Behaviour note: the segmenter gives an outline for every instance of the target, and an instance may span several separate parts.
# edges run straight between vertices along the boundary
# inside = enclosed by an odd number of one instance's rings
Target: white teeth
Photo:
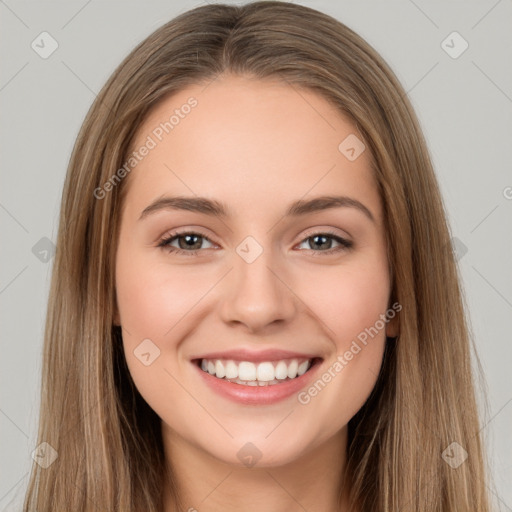
[[[296,377],[297,376],[298,364],[297,360],[293,359],[291,362],[288,366],[288,378],[292,379]]]
[[[218,359],[215,363],[215,373],[218,378],[222,378],[226,375],[225,370],[223,363],[219,360]]]
[[[280,361],[276,366],[275,371],[275,378],[279,380],[283,380],[287,378],[288,376],[288,368],[285,362],[284,361]]]
[[[236,379],[238,376],[238,366],[231,360],[227,362],[226,367],[226,376],[225,374],[226,379]]]
[[[254,363],[250,362],[241,362],[238,367],[238,371],[239,375],[238,376],[240,380],[248,381],[252,381],[256,380],[256,367]]]
[[[297,374],[300,376],[304,374],[307,371],[309,362],[307,361],[305,361],[298,366]],[[217,375],[218,377],[218,372]]]
[[[257,363],[247,361],[219,360],[221,359],[210,360],[202,359],[200,365],[202,370],[221,379],[225,379],[240,384],[252,386],[262,386],[279,384],[281,381],[293,379],[304,374],[310,368],[312,360],[293,359],[273,362],[269,361]]]
[[[264,362],[259,364],[258,363],[257,372],[257,377],[258,381],[263,381],[267,382],[275,379],[275,373],[273,364],[270,362]]]
[[[230,379],[229,381],[233,383],[239,384],[247,386],[254,386],[256,385],[260,387],[265,387],[271,385],[279,384],[279,381],[275,380],[266,382],[264,381],[243,381],[239,379]]]

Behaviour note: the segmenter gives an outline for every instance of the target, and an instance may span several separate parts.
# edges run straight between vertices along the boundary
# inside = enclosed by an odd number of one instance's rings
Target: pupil
[[[316,241],[319,239],[323,240],[324,241],[320,242],[320,245],[324,245],[325,244],[329,245],[329,243],[325,241],[329,238],[322,235],[315,235],[313,238],[315,244],[319,243]],[[326,247],[324,248],[328,248],[330,247]]]
[[[197,245],[197,241],[195,242],[192,240],[195,239],[201,238],[197,235],[185,235],[180,238],[180,244],[181,248],[195,248],[197,247],[193,247],[196,242]],[[183,239],[185,239],[185,243],[184,247],[181,241]],[[200,247],[200,243],[199,241],[199,245]]]

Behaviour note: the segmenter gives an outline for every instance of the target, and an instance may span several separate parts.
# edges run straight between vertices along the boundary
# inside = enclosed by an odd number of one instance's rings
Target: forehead
[[[342,114],[324,98],[314,92],[276,81],[263,81],[228,75],[207,84],[190,86],[162,100],[150,113],[138,130],[131,150],[152,146],[130,172],[127,200],[141,208],[149,201],[166,193],[209,196],[230,202],[235,207],[261,209],[270,203],[291,201],[305,196],[336,193],[355,196],[372,205],[377,218],[379,214],[379,198],[370,165],[370,156],[362,144],[361,137],[352,121]]]

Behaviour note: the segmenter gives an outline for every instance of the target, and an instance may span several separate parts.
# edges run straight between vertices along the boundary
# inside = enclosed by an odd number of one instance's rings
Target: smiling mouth
[[[298,378],[305,374],[314,366],[322,362],[322,358],[317,357],[309,359],[292,358],[274,361],[264,361],[256,363],[248,361],[238,361],[227,359],[197,359],[193,361],[203,371],[218,379],[245,386],[271,386],[281,384]]]

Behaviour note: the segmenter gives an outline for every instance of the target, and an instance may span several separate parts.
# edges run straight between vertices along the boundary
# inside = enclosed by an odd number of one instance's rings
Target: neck
[[[296,460],[285,465],[247,468],[229,464],[219,460],[195,445],[190,444],[163,424],[162,429],[166,457],[179,498],[179,505],[172,497],[169,485],[165,490],[165,512],[173,512],[177,510],[207,512],[221,511],[226,512],[238,511],[253,512],[264,510],[268,512],[299,512],[319,510],[326,512],[347,512],[347,490],[340,489],[345,468],[347,437],[346,427],[324,443],[305,454],[301,454]]]

